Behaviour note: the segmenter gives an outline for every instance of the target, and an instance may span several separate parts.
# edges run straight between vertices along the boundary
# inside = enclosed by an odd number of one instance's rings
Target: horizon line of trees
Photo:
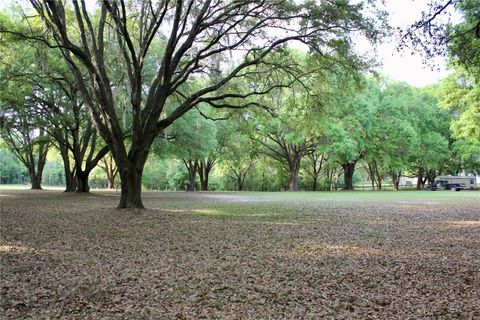
[[[387,183],[395,190],[399,189],[401,177],[417,178],[416,189],[421,190],[439,175],[457,175],[461,173],[480,174],[479,145],[463,138],[454,138],[450,128],[455,120],[455,112],[439,107],[436,96],[445,95],[443,89],[451,77],[437,85],[419,89],[406,84],[379,78],[366,78],[362,88],[347,96],[338,98],[325,110],[317,109],[314,117],[307,97],[294,90],[285,90],[276,108],[263,113],[237,112],[230,117],[236,117],[236,121],[206,119],[197,111],[191,112],[172,126],[172,130],[155,144],[151,159],[147,161],[143,181],[143,188],[161,190],[238,190],[292,190],[332,190],[340,188],[353,191],[355,183],[370,180],[372,190],[382,190]],[[92,170],[93,174],[84,184],[107,188],[119,188],[116,166],[110,154],[106,154]],[[69,182],[65,175],[66,170],[60,174],[56,171],[56,181]],[[56,155],[57,169],[61,159],[61,151],[58,147],[51,150]],[[3,150],[1,164],[7,159]],[[1,167],[0,173],[10,171]],[[298,108],[290,108],[293,102]],[[189,123],[195,123],[193,131]],[[354,175],[360,169],[360,175]]]

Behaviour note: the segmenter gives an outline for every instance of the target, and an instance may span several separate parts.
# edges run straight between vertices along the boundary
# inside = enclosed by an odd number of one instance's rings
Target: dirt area
[[[389,192],[378,196],[371,192],[347,193],[248,194],[236,193],[145,193],[144,202],[150,209],[140,212],[113,209],[118,201],[117,193],[66,194],[56,191],[14,191],[2,190],[0,194],[0,225],[1,285],[0,315],[1,319],[40,318],[82,319],[423,319],[480,319],[480,193]]]

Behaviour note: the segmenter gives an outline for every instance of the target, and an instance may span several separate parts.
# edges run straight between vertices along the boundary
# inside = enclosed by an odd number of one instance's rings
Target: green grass
[[[309,220],[314,213],[330,209],[334,211],[336,207],[361,208],[371,206],[421,207],[427,205],[451,205],[475,204],[480,202],[480,191],[464,191],[458,192],[444,191],[440,192],[414,191],[384,191],[380,192],[364,191],[354,191],[350,192],[341,191],[337,192],[205,192],[188,193],[184,192],[171,193],[167,192],[144,192],[144,202],[147,208],[175,213],[206,217],[212,219],[234,219],[272,221],[302,219]]]

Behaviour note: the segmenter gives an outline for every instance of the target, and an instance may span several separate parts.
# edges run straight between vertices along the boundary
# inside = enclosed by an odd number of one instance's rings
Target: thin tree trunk
[[[113,160],[113,157],[110,155],[103,158],[102,157],[101,163],[104,165],[100,165],[100,167],[105,173],[107,177],[108,188],[111,189],[115,189],[115,181],[118,174],[118,171],[116,165]]]
[[[237,177],[237,191],[243,191],[243,186],[244,188],[243,183],[242,174],[240,171],[240,173]]]
[[[296,168],[292,168],[290,172],[290,184],[289,182],[290,191],[298,191],[298,172]]]
[[[331,185],[332,183],[330,175],[331,175],[331,170],[327,168],[325,172],[327,181],[328,183],[326,190],[329,191],[331,191]]]
[[[312,176],[313,181],[312,188],[313,191],[317,191],[317,183],[319,175],[323,165],[323,163],[325,159],[323,155],[317,155],[313,152],[307,154],[307,157],[310,162],[311,172],[308,173]]]
[[[64,146],[63,146],[61,141],[59,142],[60,148],[60,152],[62,159],[64,167],[65,181],[65,188],[64,192],[76,192],[75,169],[72,170],[70,167],[70,161],[68,155],[68,149]]]
[[[382,178],[378,169],[378,166],[375,160],[374,159],[373,166],[373,171],[376,177],[377,190],[380,191],[382,190]]]
[[[369,176],[371,183],[371,187],[372,191],[375,191],[375,173],[373,167],[373,165],[369,162],[367,160],[367,167],[365,168]]]
[[[395,172],[395,171],[391,169],[390,172],[392,177],[393,189],[393,190],[398,191],[399,189],[399,183],[401,172]]]

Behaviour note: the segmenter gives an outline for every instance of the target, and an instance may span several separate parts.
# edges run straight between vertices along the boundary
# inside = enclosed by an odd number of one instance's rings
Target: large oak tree
[[[26,35],[60,49],[74,76],[92,121],[112,152],[121,177],[121,198],[118,208],[144,208],[141,197],[141,184],[143,169],[155,137],[189,110],[202,103],[215,108],[229,107],[238,108],[260,105],[251,99],[285,83],[269,83],[263,86],[252,86],[247,90],[238,92],[238,87],[230,85],[236,81],[245,80],[254,83],[259,76],[255,67],[264,65],[269,54],[283,47],[287,42],[296,41],[325,55],[340,51],[349,51],[352,42],[351,33],[362,33],[372,41],[379,35],[374,20],[364,17],[363,4],[351,4],[347,1],[232,0],[228,1],[215,0],[139,1],[109,0],[99,1],[95,13],[88,9],[85,1],[72,0],[71,4],[53,0],[30,0],[46,26],[46,35]],[[219,77],[192,91],[187,84],[207,73],[219,56],[230,56],[228,63],[221,63]],[[273,73],[288,72],[280,63],[262,69],[261,77],[272,78]],[[121,102],[116,98],[119,92],[127,93],[128,100]],[[177,106],[167,113],[165,107],[169,102]],[[125,117],[121,112],[128,112],[128,122],[126,126]],[[162,49],[160,53],[152,48],[155,44]],[[146,65],[154,66],[154,70],[146,69]],[[124,77],[119,79],[119,73],[124,73]],[[119,52],[113,59],[111,54]]]

